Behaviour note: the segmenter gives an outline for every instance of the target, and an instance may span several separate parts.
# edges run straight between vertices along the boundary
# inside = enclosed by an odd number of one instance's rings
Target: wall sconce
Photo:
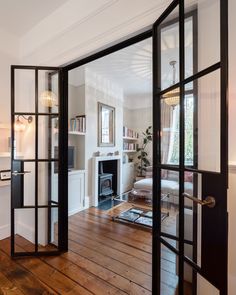
[[[28,124],[31,124],[33,120],[33,117],[31,116],[25,117],[27,116],[22,115],[18,115],[15,122],[14,127],[15,131],[24,131],[26,127],[25,123],[21,121],[23,120],[22,119],[28,122]]]
[[[40,101],[43,106],[51,108],[55,106],[56,106],[57,100],[56,94],[54,92],[50,91],[46,90],[48,91],[43,91],[40,96]]]

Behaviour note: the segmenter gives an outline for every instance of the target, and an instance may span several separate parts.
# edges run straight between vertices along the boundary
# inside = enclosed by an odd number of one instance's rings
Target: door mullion
[[[35,252],[38,252],[38,69],[36,69],[35,72]]]
[[[178,267],[179,273],[179,294],[184,294],[184,258],[183,260],[184,252],[184,200],[182,196],[184,189],[184,166],[185,168],[184,145],[185,141],[184,134],[185,117],[184,108],[185,103],[184,102],[184,89],[185,67],[185,45],[184,34],[185,16],[184,18],[185,11],[184,4],[184,0],[181,0],[179,4],[179,64],[180,86],[180,111],[179,118],[180,122],[179,133],[179,163],[180,167],[179,180],[179,263]]]

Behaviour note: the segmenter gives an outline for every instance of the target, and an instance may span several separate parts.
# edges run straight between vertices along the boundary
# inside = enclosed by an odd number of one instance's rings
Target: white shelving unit
[[[135,150],[137,144],[136,144],[138,140],[138,133],[133,130],[130,129],[126,127],[123,127],[123,148],[129,147],[127,148],[129,149],[123,149],[123,153],[134,153],[136,152],[136,148]],[[132,136],[127,136],[130,135]]]
[[[134,150],[123,150],[123,153],[136,153],[138,151]]]
[[[123,137],[123,140],[132,141],[138,141],[138,138],[130,137]]]
[[[84,136],[87,134],[85,132],[71,131],[67,132],[70,134],[68,135],[79,135],[77,136],[81,135]]]

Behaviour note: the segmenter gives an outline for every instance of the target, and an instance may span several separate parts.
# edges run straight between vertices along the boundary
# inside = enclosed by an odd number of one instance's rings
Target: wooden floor
[[[152,257],[151,238],[151,232],[143,229],[122,224],[112,221],[110,216],[118,213],[119,211],[124,210],[124,206],[131,206],[126,204],[109,211],[101,211],[95,208],[91,208],[70,217],[69,220],[69,252],[55,257],[31,258],[24,258],[13,260],[10,257],[10,239],[0,240],[0,294],[25,294],[29,295],[40,294],[83,294],[81,295],[94,294],[104,295],[107,294],[130,294],[134,295],[145,294],[151,295],[151,276],[152,268],[151,261]],[[175,273],[175,256],[168,250],[163,248],[162,253],[162,295],[172,295],[176,294],[177,280]],[[16,236],[17,251],[27,250],[28,242],[20,236]]]

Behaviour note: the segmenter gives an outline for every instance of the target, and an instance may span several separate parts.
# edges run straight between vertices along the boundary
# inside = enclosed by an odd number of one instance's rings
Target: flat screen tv
[[[68,146],[68,170],[74,169],[75,167],[75,147],[73,146]],[[57,159],[58,159],[58,147],[56,147],[58,146],[54,147],[54,158]],[[58,164],[59,163],[55,162],[54,167],[54,172],[57,173],[58,173]]]

